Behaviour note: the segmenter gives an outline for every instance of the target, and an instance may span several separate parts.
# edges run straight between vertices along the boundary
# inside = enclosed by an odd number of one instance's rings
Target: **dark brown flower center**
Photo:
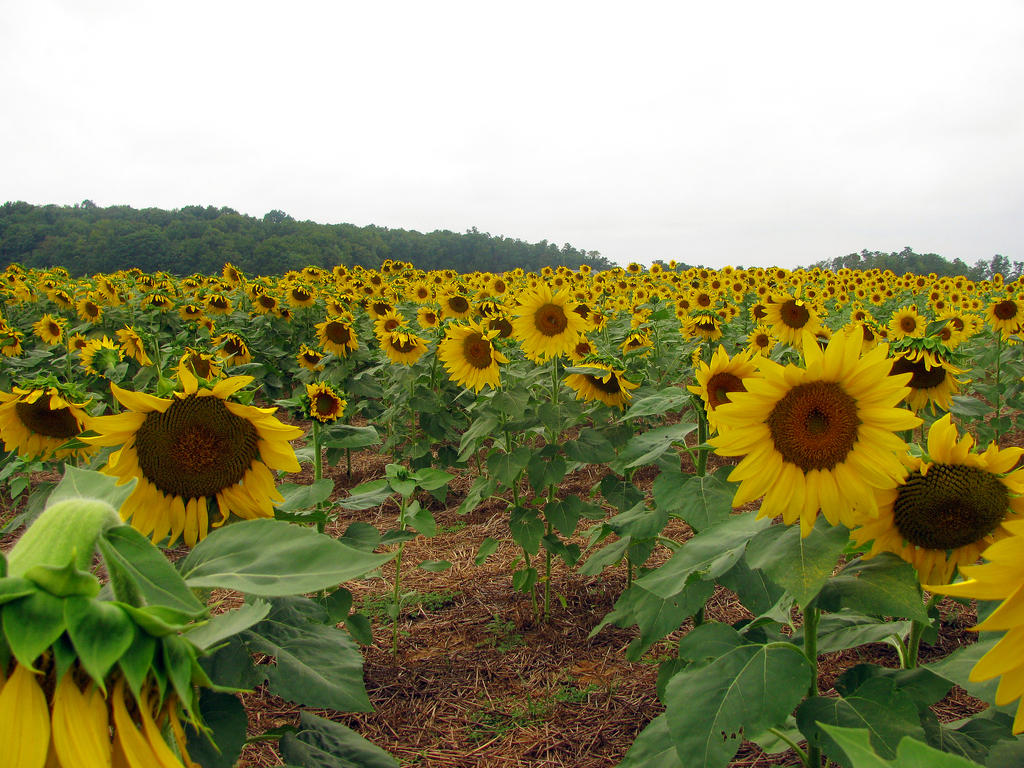
[[[262,308],[270,310],[274,308],[277,304],[276,299],[269,295],[265,294],[261,294],[258,299],[258,302]]]
[[[351,338],[351,334],[350,330],[344,323],[333,321],[326,325],[325,330],[325,335],[328,340],[334,344],[343,345],[347,344]]]
[[[540,333],[546,336],[553,337],[558,335],[564,332],[568,326],[568,320],[562,307],[555,304],[549,303],[543,305],[535,312],[534,317],[535,326]]]
[[[924,475],[916,471],[909,476],[901,487],[893,507],[895,525],[905,540],[920,547],[936,550],[951,550],[978,541],[995,530],[1004,518],[1008,507],[1008,494],[1006,488],[996,475],[975,467],[953,464],[933,464]]]
[[[497,318],[489,321],[488,326],[489,330],[497,330],[499,338],[507,338],[511,336],[514,330],[514,328],[508,320],[504,318]]]
[[[798,466],[805,471],[816,469],[829,470],[846,459],[857,440],[857,431],[860,421],[855,400],[836,382],[817,381],[795,386],[775,405],[768,417],[767,423],[774,445],[785,460]]]
[[[928,368],[924,360],[914,362],[905,357],[900,357],[894,360],[890,374],[895,375],[908,372],[913,373],[907,386],[916,390],[924,390],[931,389],[940,385],[946,380],[947,371],[941,364]]]
[[[742,379],[728,372],[719,372],[709,378],[707,385],[708,404],[714,409],[730,400],[729,395],[734,392],[746,391]]]
[[[49,405],[50,397],[44,394],[33,403],[19,402],[15,403],[15,410],[18,417],[24,426],[34,433],[48,437],[68,440],[74,437],[80,433],[79,424],[69,408],[50,409]]]
[[[479,333],[473,333],[466,336],[463,342],[463,356],[466,362],[478,369],[484,369],[489,367],[492,363],[491,347],[490,342]]]
[[[448,299],[447,304],[450,310],[456,313],[462,314],[468,312],[470,306],[468,301],[465,297],[459,296],[453,296]]]
[[[994,315],[1000,320],[1010,320],[1016,317],[1018,310],[1017,304],[1012,300],[1003,300],[995,305],[993,309]]]
[[[329,393],[323,392],[317,394],[314,400],[314,411],[321,419],[336,415],[340,406],[340,402],[337,397]]]
[[[588,374],[585,375],[590,384],[597,389],[605,393],[612,395],[619,394],[622,390],[617,376],[613,372],[606,380],[599,376]]]
[[[799,303],[795,300],[791,299],[782,303],[780,307],[780,316],[784,324],[791,328],[798,329],[802,328],[810,321],[810,313],[802,303]]]
[[[916,319],[910,316],[903,316],[900,320],[900,328],[905,333],[911,333],[915,331],[917,327],[917,323]]]
[[[250,421],[231,412],[219,397],[193,395],[181,399],[175,399],[163,413],[156,411],[149,413],[135,435],[135,445],[140,469],[144,477],[165,494],[187,499],[212,496],[242,480],[245,474],[259,457],[257,430]]]

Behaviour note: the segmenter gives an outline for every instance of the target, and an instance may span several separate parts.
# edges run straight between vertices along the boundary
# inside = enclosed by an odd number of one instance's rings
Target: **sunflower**
[[[741,352],[731,359],[723,346],[719,345],[709,364],[701,361],[695,373],[698,382],[696,386],[691,385],[687,387],[690,392],[702,398],[710,427],[717,430],[716,408],[730,401],[732,393],[746,391],[744,379],[757,375],[757,367],[750,352]]]
[[[87,373],[98,376],[105,376],[123,360],[123,354],[120,348],[111,341],[106,335],[101,338],[89,340],[81,350],[80,363]]]
[[[310,418],[323,423],[334,422],[343,415],[347,403],[326,383],[321,382],[306,385],[306,394],[304,400],[306,415]]]
[[[116,335],[119,341],[120,347],[125,354],[134,359],[142,366],[152,365],[152,362],[146,353],[142,339],[132,326],[128,326],[123,329],[117,331]]]
[[[584,360],[580,368],[589,370],[583,373],[571,373],[565,377],[565,383],[576,392],[576,399],[588,402],[597,400],[610,407],[618,407],[621,411],[632,398],[631,390],[636,389],[639,385],[631,382],[624,378],[624,370],[592,357]]]
[[[1002,333],[1005,338],[1015,333],[1020,333],[1024,317],[1024,306],[1018,297],[997,299],[989,304],[985,312],[985,319],[992,328]]]
[[[427,350],[427,345],[423,339],[405,330],[398,330],[388,335],[380,338],[381,349],[392,363],[411,366],[416,363]]]
[[[438,313],[432,306],[423,306],[417,309],[417,321],[420,326],[425,329],[436,328],[440,323],[440,318]]]
[[[232,311],[233,307],[232,303],[229,297],[223,293],[212,293],[205,300],[205,306],[207,311],[211,314],[224,315],[228,314]]]
[[[22,333],[8,326],[0,319],[0,353],[7,357],[17,357],[21,355],[23,351],[22,342],[24,337]]]
[[[205,318],[205,312],[203,306],[193,303],[187,303],[178,308],[179,314],[183,320],[193,322],[199,322]]]
[[[72,401],[72,395],[61,387],[51,386],[28,388],[13,387],[10,393],[0,392],[0,437],[3,441],[5,450],[17,452],[22,458],[61,459],[86,455],[91,451],[80,447],[63,447],[88,428],[90,418],[84,409],[88,402],[78,403]]]
[[[889,337],[895,341],[908,337],[917,338],[924,337],[928,323],[925,318],[921,316],[913,306],[908,306],[899,309],[892,314],[888,323]]]
[[[51,346],[60,343],[63,338],[66,322],[63,318],[56,318],[48,314],[44,314],[37,322],[33,324],[33,331],[42,341]]]
[[[191,347],[186,347],[179,361],[179,368],[183,366],[187,368],[191,373],[200,379],[211,380],[221,375],[221,366],[217,363],[212,355],[202,353]]]
[[[464,319],[469,317],[472,312],[472,306],[468,299],[462,294],[455,292],[450,292],[438,297],[438,303],[440,307],[442,319]]]
[[[165,294],[157,292],[149,295],[144,299],[143,305],[154,308],[162,312],[166,312],[173,308],[174,304],[173,300]]]
[[[625,340],[620,346],[622,353],[637,353],[638,356],[645,356],[654,347],[649,336],[645,331],[637,331],[629,334]]]
[[[708,440],[720,455],[744,457],[728,478],[740,482],[732,503],[737,507],[764,495],[759,517],[782,515],[786,525],[800,520],[802,536],[810,533],[820,509],[830,523],[849,523],[855,510],[870,516],[877,514],[874,490],[894,487],[905,476],[898,456],[906,453],[906,444],[893,432],[914,428],[921,420],[907,410],[896,407],[906,394],[906,377],[889,377],[890,364],[883,344],[861,356],[862,338],[839,330],[823,352],[808,331],[801,344],[807,367],[783,366],[763,357],[756,362],[762,377],[745,380],[747,391],[731,393],[729,402],[717,407],[718,435]]]
[[[975,665],[970,674],[971,681],[983,681],[1002,675],[995,697],[995,704],[1002,707],[1020,698],[1012,728],[1014,735],[1024,732],[1024,679],[1024,619],[1020,609],[1024,596],[1024,520],[1008,520],[1002,524],[1009,535],[988,547],[984,553],[986,563],[979,565],[965,565],[961,570],[967,581],[955,584],[942,584],[926,587],[932,592],[982,600],[1002,600],[1001,604],[988,618],[972,629],[978,631],[1005,631],[1004,635]]]
[[[213,338],[212,343],[217,346],[217,352],[225,361],[225,366],[232,366],[246,364],[252,361],[252,355],[245,341],[238,334],[227,332]]]
[[[316,298],[315,293],[310,289],[301,285],[294,285],[287,291],[287,299],[290,304],[295,307],[308,307],[314,305]]]
[[[199,388],[198,381],[185,365],[178,368],[178,377],[184,390],[168,400],[142,393],[127,391],[111,383],[113,395],[126,409],[122,413],[94,418],[90,428],[99,435],[83,439],[96,446],[117,446],[102,471],[118,478],[119,485],[136,478],[137,484],[121,508],[121,517],[157,542],[169,537],[172,544],[181,536],[190,547],[207,535],[211,522],[210,499],[214,499],[221,518],[211,525],[221,526],[231,514],[248,519],[273,516],[273,501],[282,502],[271,469],[295,472],[301,470],[288,441],[300,437],[303,430],[283,424],[272,415],[274,409],[262,409],[233,402],[228,398],[253,380],[247,375],[220,380],[213,388]]]
[[[399,313],[390,307],[377,316],[374,322],[374,333],[378,338],[382,338],[405,325],[405,318]]]
[[[315,326],[318,340],[322,348],[329,353],[344,357],[358,349],[358,339],[350,324],[340,319],[329,319]]]
[[[1024,513],[1024,468],[1011,472],[1024,449],[1012,448],[1001,450],[992,443],[984,453],[972,453],[974,439],[969,434],[959,438],[950,416],[946,414],[931,426],[928,436],[928,461],[908,455],[906,476],[898,487],[878,492],[879,517],[861,522],[851,533],[859,545],[874,540],[866,559],[884,551],[892,552],[915,566],[922,584],[948,584],[957,568],[975,563],[990,544],[1008,534],[1002,523]]]
[[[803,339],[803,331],[809,331],[813,337],[820,325],[819,315],[813,304],[790,294],[782,294],[773,297],[765,306],[765,322],[772,330],[774,336],[782,342],[800,349]]]
[[[589,356],[595,354],[596,350],[593,345],[584,334],[581,334],[572,348],[569,350],[568,355],[573,364],[578,365],[582,364],[583,360]]]
[[[698,310],[686,318],[680,329],[685,338],[699,338],[706,341],[715,341],[721,338],[723,334],[721,320],[715,312],[704,310]]]
[[[965,371],[948,362],[940,352],[929,350],[922,346],[915,344],[901,348],[892,360],[891,372],[895,377],[909,372],[911,376],[908,384],[910,390],[906,397],[907,404],[916,412],[929,405],[948,411],[952,404],[952,397],[960,391],[960,381],[955,377]]]
[[[295,357],[300,366],[314,372],[323,369],[323,355],[302,343],[299,353]]]
[[[252,298],[252,309],[255,313],[265,315],[275,312],[279,306],[279,300],[272,294],[264,290]]]
[[[471,322],[466,325],[454,324],[447,327],[444,340],[439,343],[437,354],[448,372],[451,380],[460,385],[478,392],[485,386],[496,388],[500,387],[499,365],[508,362],[507,358],[494,347],[493,341],[498,335],[498,331],[486,329],[476,322]]]
[[[777,342],[768,326],[762,323],[756,326],[748,336],[747,351],[759,355],[768,356],[774,348]]]
[[[521,295],[512,320],[513,333],[520,342],[525,355],[535,362],[565,354],[574,346],[579,334],[585,330],[585,320],[572,310],[573,300],[568,290],[553,292],[545,282],[540,284]]]

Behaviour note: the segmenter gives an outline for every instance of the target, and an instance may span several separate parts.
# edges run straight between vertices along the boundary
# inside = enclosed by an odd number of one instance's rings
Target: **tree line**
[[[905,246],[902,251],[889,253],[867,250],[817,262],[810,266],[835,271],[844,268],[859,270],[878,269],[883,271],[887,269],[898,275],[908,272],[921,275],[953,276],[962,275],[973,281],[990,280],[998,273],[1007,281],[1013,280],[1024,274],[1024,262],[1014,261],[1003,255],[997,254],[987,260],[982,259],[969,266],[959,258],[950,261],[935,253],[918,254],[909,246]]]
[[[538,271],[546,265],[589,266],[596,271],[616,266],[598,252],[542,241],[536,243],[480,232],[475,227],[460,233],[440,229],[429,233],[371,225],[325,224],[298,220],[279,210],[270,211],[261,218],[244,215],[228,207],[188,206],[172,210],[123,206],[100,207],[88,200],[73,206],[35,205],[19,201],[0,205],[0,269],[15,261],[29,268],[64,267],[76,275],[112,272],[137,267],[147,272],[163,271],[179,276],[216,273],[229,261],[248,274],[278,275],[312,265],[328,268],[338,264],[376,268],[386,259],[403,261],[425,270],[453,269],[459,272],[524,270]]]

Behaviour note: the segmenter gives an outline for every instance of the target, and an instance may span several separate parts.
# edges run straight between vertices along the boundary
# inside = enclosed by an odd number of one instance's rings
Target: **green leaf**
[[[372,552],[381,542],[381,534],[373,525],[364,522],[356,521],[348,526],[344,533],[339,539],[342,543],[359,550],[366,552]]]
[[[336,500],[334,503],[346,509],[353,510],[362,510],[380,506],[392,495],[393,491],[387,479],[379,479],[362,484],[351,489],[349,497]]]
[[[269,617],[246,631],[244,637],[253,649],[275,657],[276,665],[258,665],[258,671],[268,682],[271,691],[284,698],[306,706],[330,708],[343,712],[372,711],[363,683],[362,657],[358,649],[346,633],[330,626],[308,621],[309,601],[302,598],[274,599]]]
[[[225,588],[267,597],[277,597],[326,589],[369,573],[391,559],[392,554],[374,554],[355,549],[313,530],[270,519],[241,521],[216,530],[194,548],[180,566],[190,587]]]
[[[103,682],[108,672],[132,644],[136,633],[134,624],[124,610],[116,604],[83,597],[69,597],[64,600],[64,615],[68,633],[83,666],[98,686],[106,692]]]
[[[616,461],[609,464],[612,471],[618,472],[652,463],[665,453],[670,450],[675,443],[683,443],[686,437],[696,429],[696,424],[687,422],[654,428],[638,434],[631,438],[619,455]]]
[[[145,683],[154,659],[156,647],[156,638],[145,632],[136,632],[132,643],[118,660],[118,665],[124,674],[129,688],[138,701],[140,697],[142,687]],[[245,662],[249,662],[248,657]]]
[[[959,417],[969,419],[976,419],[987,415],[992,412],[993,408],[983,401],[975,397],[960,395],[953,395],[950,410],[951,413]]]
[[[891,636],[905,637],[909,632],[911,627],[910,621],[894,621],[875,618],[847,609],[835,613],[823,615],[818,626],[818,653],[828,653],[857,647],[864,644],[884,641]],[[794,635],[793,642],[799,645],[803,639],[802,630]]]
[[[334,481],[328,478],[324,478],[307,485],[284,483],[278,486],[279,491],[285,500],[277,506],[277,511],[286,512],[313,509],[318,504],[328,499],[334,489]]]
[[[718,583],[735,593],[743,605],[757,617],[771,610],[786,592],[761,571],[751,569],[745,559],[741,559],[730,569],[717,578]]]
[[[296,733],[285,733],[280,740],[280,751],[285,760],[296,762],[305,768],[398,768],[399,764],[392,756],[347,727],[304,711],[300,716],[300,730]]]
[[[666,563],[637,581],[642,587],[664,598],[677,594],[690,579],[713,579],[727,572],[743,555],[749,541],[759,532],[765,529],[770,523],[768,519],[757,520],[753,514],[735,515],[728,520],[689,539]]]
[[[192,645],[177,634],[169,634],[157,640],[162,647],[163,668],[166,672],[174,690],[180,699],[181,705],[186,714],[191,715],[194,704],[194,693],[192,683],[193,669],[198,666],[195,651]]]
[[[466,497],[461,503],[458,508],[458,514],[463,515],[467,514],[476,509],[484,498],[488,497],[493,494],[496,488],[496,479],[490,475],[481,475],[474,480]]]
[[[488,537],[481,543],[474,561],[477,566],[482,565],[483,563],[488,557],[496,552],[499,546],[499,541],[491,537]]]
[[[200,649],[210,649],[220,644],[230,637],[247,629],[265,618],[270,610],[270,604],[265,601],[257,599],[252,602],[248,602],[237,608],[214,616],[207,622],[190,629],[184,636]]]
[[[393,463],[385,466],[385,472],[387,480],[392,490],[407,498],[412,496],[416,488],[416,482],[408,468],[400,464]]]
[[[607,545],[590,556],[579,570],[582,575],[590,576],[597,575],[607,567],[619,563],[627,553],[631,538],[626,536]]]
[[[30,568],[25,572],[25,578],[30,580],[49,593],[57,597],[79,596],[94,597],[99,593],[101,586],[97,577],[90,573],[80,570],[74,565],[72,560],[63,567],[58,567],[46,565],[37,565]]]
[[[527,593],[534,588],[538,579],[538,573],[536,568],[530,567],[514,571],[512,580],[514,590],[521,593]]]
[[[782,645],[744,645],[732,649],[705,666],[684,668],[673,676],[666,689],[666,716],[679,758],[684,765],[725,765],[740,747],[744,732],[759,733],[784,722],[793,708],[803,697],[811,680],[812,666],[796,648]]]
[[[544,524],[536,510],[528,507],[518,506],[512,508],[509,520],[509,526],[514,542],[531,555],[536,555],[539,551],[540,541],[544,534],[545,530]]]
[[[536,493],[541,493],[547,486],[559,484],[567,472],[567,465],[563,457],[559,455],[548,457],[540,453],[531,455],[527,465],[527,472],[529,483]]]
[[[690,402],[690,395],[688,391],[679,387],[669,387],[648,396],[635,400],[620,420],[624,421],[641,417],[662,415],[667,412],[681,409]]]
[[[331,427],[328,438],[324,440],[324,447],[335,449],[359,449],[379,444],[381,440],[377,430],[372,426],[359,427],[350,425],[340,424]]]
[[[121,525],[109,529],[96,541],[115,586],[115,594],[120,599],[125,599],[116,589],[117,579],[127,581],[148,604],[167,606],[195,616],[205,613],[206,607],[187,587],[180,575],[161,552],[143,535],[130,526]]]
[[[411,477],[422,490],[432,491],[447,486],[452,480],[454,476],[445,471],[429,467],[424,467],[413,473]]]
[[[527,446],[518,446],[515,450],[509,453],[498,451],[492,451],[487,459],[487,465],[488,473],[504,486],[511,487],[529,462],[533,454]]]
[[[971,681],[970,674],[977,662],[1002,639],[1002,633],[991,633],[985,632],[980,634],[978,642],[962,647],[943,658],[928,664],[928,669],[965,689],[970,695],[990,703],[994,703],[999,678],[982,681]]]
[[[63,600],[43,591],[36,591],[4,606],[2,617],[3,631],[11,651],[22,665],[35,670],[34,662],[45,650],[51,646],[64,631],[66,627],[63,608]]]
[[[631,509],[614,516],[607,521],[608,527],[620,536],[631,536],[634,540],[655,539],[663,530],[668,521],[668,515],[662,511],[648,509],[645,503],[639,503]]]
[[[835,612],[843,608],[849,608],[869,615],[890,616],[899,616],[926,623],[931,622],[923,603],[919,583],[913,566],[895,555],[886,552],[868,560],[859,558],[851,562],[837,575],[829,579],[821,590],[818,600],[820,607],[825,610]]]
[[[677,472],[661,472],[654,481],[652,490],[656,507],[670,514],[682,517],[696,533],[718,524],[731,516],[735,485],[727,482],[723,477],[729,473],[729,468],[723,468],[714,474],[701,477]]]
[[[611,504],[620,511],[627,511],[644,499],[644,495],[630,480],[617,477],[613,474],[606,474],[599,485],[602,496]]]
[[[618,768],[687,768],[680,760],[670,733],[667,718],[663,713],[653,719],[634,741]]]
[[[187,749],[192,760],[205,768],[234,768],[246,741],[247,717],[244,707],[237,696],[202,688],[199,695],[199,709],[202,720],[211,731],[212,741],[186,722]]]
[[[552,524],[556,530],[566,537],[572,536],[575,532],[579,520],[579,516],[575,507],[567,504],[560,500],[556,500],[546,504],[544,508],[544,516],[548,522]]]
[[[483,441],[496,433],[500,422],[497,417],[489,414],[473,420],[471,424],[463,433],[460,439],[458,458],[460,462],[468,461],[478,450]]]
[[[345,618],[345,624],[346,628],[351,636],[359,643],[365,645],[373,644],[372,629],[369,619],[364,615],[360,613],[354,613]]]
[[[840,748],[846,758],[844,762],[849,768],[979,768],[978,764],[957,756],[937,750],[911,737],[904,737],[897,746],[895,761],[885,760],[873,750],[869,729],[839,726],[822,723],[821,727],[828,735],[832,742]]]
[[[820,515],[814,527],[806,538],[801,536],[800,526],[774,525],[763,531],[751,540],[746,550],[746,560],[751,568],[763,570],[774,582],[788,591],[802,608],[806,607],[830,577],[849,540],[849,530],[842,526],[832,526]]]
[[[118,485],[118,478],[95,471],[80,469],[68,464],[64,466],[64,476],[51,493],[47,501],[47,508],[61,501],[85,498],[102,500],[110,504],[115,510],[119,510],[121,506],[134,490],[135,483],[134,479],[122,485]]]
[[[435,519],[429,509],[420,505],[417,501],[413,501],[406,507],[405,516],[406,522],[415,530],[428,538],[432,538],[436,533],[437,528]]]
[[[453,564],[449,561],[445,560],[424,560],[419,563],[417,567],[428,572],[440,572],[451,568]]]
[[[0,579],[0,605],[16,600],[36,592],[39,588],[36,584],[24,578],[18,577],[5,577]]]
[[[585,429],[580,431],[576,439],[567,441],[563,447],[566,455],[570,460],[584,464],[602,464],[615,460],[615,450],[611,442],[603,433],[593,429]]]

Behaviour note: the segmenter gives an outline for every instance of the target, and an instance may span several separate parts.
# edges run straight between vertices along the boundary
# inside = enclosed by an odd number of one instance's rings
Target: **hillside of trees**
[[[935,253],[917,254],[908,246],[901,251],[888,253],[864,250],[844,256],[817,262],[811,266],[836,271],[842,268],[861,270],[873,269],[889,270],[898,275],[908,272],[923,275],[934,273],[939,276],[950,276],[963,275],[974,281],[990,279],[996,274],[1000,274],[1008,281],[1020,277],[1024,272],[1024,262],[1011,260],[1005,256],[997,254],[988,260],[980,260],[969,266],[960,259],[947,260]]]
[[[425,234],[418,231],[346,224],[320,224],[310,221],[298,221],[282,211],[271,211],[260,219],[223,207],[186,206],[175,210],[123,206],[99,207],[87,200],[77,206],[35,205],[24,202],[8,202],[0,206],[0,269],[15,261],[30,269],[63,266],[76,276],[137,267],[147,272],[162,271],[181,276],[196,273],[216,273],[229,261],[248,274],[274,275],[311,265],[330,267],[337,264],[377,267],[386,259],[409,262],[422,269],[453,269],[460,272],[483,271],[501,272],[520,267],[529,271],[562,264],[574,267],[585,264],[598,271],[615,266],[596,251],[582,251],[567,243],[560,247],[545,240],[537,243],[479,232],[475,227],[462,234],[442,229]]]

